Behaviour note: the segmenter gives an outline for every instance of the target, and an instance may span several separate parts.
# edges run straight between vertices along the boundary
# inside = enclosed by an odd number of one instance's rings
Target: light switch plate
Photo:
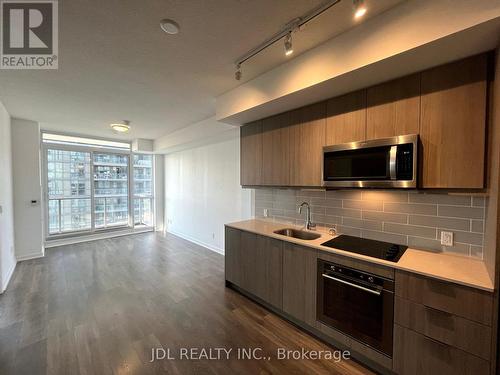
[[[441,245],[446,246],[453,246],[453,232],[443,231],[441,233]]]

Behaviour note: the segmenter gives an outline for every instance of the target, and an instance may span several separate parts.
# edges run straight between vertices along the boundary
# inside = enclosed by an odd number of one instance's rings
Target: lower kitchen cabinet
[[[313,249],[285,242],[283,246],[283,311],[291,316],[312,326],[316,325],[316,299],[317,251]]]
[[[260,236],[255,234],[226,227],[225,231],[226,235],[225,244],[225,266],[226,280],[274,306],[281,309],[282,305],[282,268],[283,242],[268,237]]]
[[[423,374],[434,375],[474,375],[489,374],[489,362],[473,355],[425,336],[414,331],[395,324],[394,335],[394,346],[393,369],[395,373],[403,375],[419,375]]]

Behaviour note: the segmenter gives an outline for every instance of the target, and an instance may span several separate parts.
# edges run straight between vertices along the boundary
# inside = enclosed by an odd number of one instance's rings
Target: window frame
[[[43,206],[44,216],[44,230],[45,240],[52,240],[78,236],[98,234],[103,233],[126,229],[135,229],[135,225],[134,210],[133,206],[135,194],[134,190],[133,155],[142,153],[135,153],[130,149],[123,149],[74,145],[45,142],[41,141],[42,158],[42,190],[45,198]],[[62,233],[49,234],[49,204],[48,181],[48,149],[67,151],[86,152],[90,152],[90,185],[91,193],[90,197],[91,209],[91,229],[82,230],[66,231]],[[127,196],[128,204],[128,223],[123,225],[119,225],[106,228],[95,228],[95,222],[94,159],[94,153],[109,154],[117,154],[127,156],[128,160],[128,192]],[[151,227],[140,226],[141,229],[149,229],[153,230],[156,224],[155,205],[155,157],[152,153],[152,194],[151,199],[153,220]]]

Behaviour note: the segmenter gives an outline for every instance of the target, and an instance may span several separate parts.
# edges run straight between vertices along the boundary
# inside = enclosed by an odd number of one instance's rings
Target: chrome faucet
[[[302,212],[302,208],[305,207],[306,207],[306,211],[305,228],[309,230],[312,230],[316,228],[316,224],[312,223],[311,218],[310,206],[309,205],[307,202],[304,202],[299,205],[298,212],[300,215]]]

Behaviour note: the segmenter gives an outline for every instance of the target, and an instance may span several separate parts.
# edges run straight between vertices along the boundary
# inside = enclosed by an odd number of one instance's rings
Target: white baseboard
[[[38,250],[37,252],[33,252],[25,254],[18,256],[16,254],[16,259],[18,262],[23,261],[40,258],[44,257],[44,252],[40,253]]]
[[[8,270],[7,276],[4,281],[3,279],[1,282],[1,287],[0,294],[4,293],[7,288],[7,287],[14,272],[17,262],[14,262],[12,266],[9,271]]]
[[[188,241],[196,244],[206,248],[219,254],[224,255],[224,250],[209,244],[205,243],[204,242],[185,234],[176,231],[170,230],[167,229],[166,232],[175,235],[184,239]]]

